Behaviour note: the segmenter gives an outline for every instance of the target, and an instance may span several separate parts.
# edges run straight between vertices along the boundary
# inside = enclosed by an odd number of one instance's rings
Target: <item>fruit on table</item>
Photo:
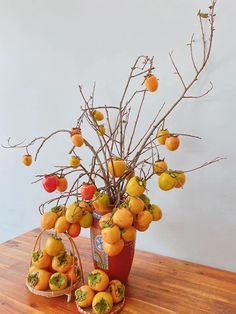
[[[77,202],[72,203],[70,206],[69,205],[66,211],[66,220],[70,223],[79,223],[79,220],[82,215],[82,211],[83,212],[81,208],[79,207],[79,203]]]
[[[129,209],[133,214],[137,214],[144,209],[145,205],[144,202],[141,198],[137,197],[129,196],[128,201],[129,199]]]
[[[69,254],[65,251],[58,255],[53,257],[52,262],[52,269],[57,272],[61,272],[63,273],[68,271],[73,264],[73,256]]]
[[[105,135],[106,131],[104,125],[99,125],[98,128],[98,135],[101,136]]]
[[[95,293],[93,289],[91,289],[88,285],[84,285],[75,291],[75,293],[76,301],[80,307],[88,307],[92,305],[93,297],[94,299]]]
[[[159,186],[162,190],[167,191],[175,187],[176,181],[176,177],[174,173],[170,171],[165,171],[167,172],[162,173],[159,178],[158,182]]]
[[[99,314],[105,314],[111,312],[111,311],[113,307],[113,300],[111,294],[108,292],[98,292],[94,297],[92,302],[92,306],[94,313]]]
[[[29,285],[33,288],[37,290],[44,291],[48,289],[49,284],[49,280],[51,275],[48,271],[41,269],[37,269],[32,272],[28,274],[27,280]]]
[[[127,228],[131,226],[133,222],[133,216],[131,212],[130,212],[128,208],[122,207],[123,208],[118,208],[114,214],[112,218],[113,219],[113,223],[118,225],[121,228]]]
[[[55,236],[56,235],[52,235],[48,237],[45,243],[45,249],[48,255],[52,256],[56,256],[60,254],[60,252],[64,251],[64,246],[61,239]]]
[[[145,81],[145,85],[147,90],[151,92],[155,92],[158,88],[158,80],[155,75],[151,74],[150,74],[146,77]]]
[[[121,231],[121,235],[122,239],[126,242],[130,242],[135,240],[136,236],[136,230],[132,225],[131,227],[122,229]]]
[[[72,283],[72,284],[79,281],[81,277],[81,273],[79,267],[77,266],[71,266],[69,270],[66,273],[67,278],[69,283],[73,282]]]
[[[45,248],[41,249],[37,249],[39,250],[33,252],[31,261],[33,266],[40,269],[46,269],[50,266],[52,261],[52,257],[48,255],[45,249]]]
[[[79,219],[79,224],[82,225],[80,226],[84,228],[88,228],[92,225],[93,219],[93,217],[91,213],[87,211],[83,211],[82,215]]]
[[[41,225],[42,229],[46,230],[50,230],[50,229],[54,228],[56,222],[58,218],[58,216],[55,212],[49,211],[51,212],[45,212],[41,217]]]
[[[146,182],[142,179],[137,176],[133,176],[128,182],[126,188],[126,192],[131,196],[139,196],[144,193],[144,192],[146,188]]]
[[[151,212],[153,219],[153,221],[157,221],[161,219],[162,217],[162,212],[159,206],[158,206],[154,204],[152,204],[151,207]]]
[[[165,145],[168,150],[173,151],[177,150],[180,144],[180,141],[178,136],[171,136],[167,138],[165,142]]]
[[[88,283],[89,287],[96,291],[104,291],[108,286],[109,282],[109,278],[107,274],[103,271],[99,269],[96,269],[94,270],[88,274]]]
[[[110,212],[106,214],[101,217],[99,221],[99,225],[101,229],[102,229],[106,227],[112,226],[113,222],[112,217],[112,213]]]
[[[29,154],[27,154],[23,156],[22,161],[25,166],[30,166],[32,163],[32,156]]]
[[[161,129],[163,130],[159,130],[157,134],[157,139],[159,143],[159,144],[164,145],[165,145],[166,140],[169,136],[170,133],[169,132],[167,129]]]
[[[79,147],[80,147],[84,144],[84,140],[82,135],[80,134],[76,134],[72,135],[71,139],[74,146]]]
[[[43,186],[45,190],[49,193],[51,193],[56,190],[59,181],[57,176],[55,175],[48,175],[44,177],[42,181]]]
[[[67,187],[68,187],[68,183],[66,178],[62,176],[63,177],[60,177],[58,178],[58,182],[57,191],[62,192],[66,191]]]
[[[70,159],[70,165],[72,168],[76,168],[80,166],[80,158],[77,156],[71,156]]]
[[[176,181],[175,188],[180,188],[185,184],[186,178],[185,173],[181,171],[179,172],[174,172],[174,173],[176,176]]]
[[[108,162],[108,169],[110,174],[115,177],[120,177],[125,173],[126,169],[126,164],[124,160],[116,158],[114,158]]]
[[[102,213],[106,210],[108,205],[109,205],[109,198],[107,194],[103,193],[96,192],[93,197],[93,205],[97,212]]]
[[[97,110],[94,110],[92,114],[93,114],[94,119],[97,121],[101,121],[105,118],[104,117],[103,113]]]
[[[114,244],[116,242],[120,239],[121,233],[119,227],[116,225],[114,225],[110,227],[103,228],[101,233],[104,241],[110,244]]]
[[[67,286],[68,280],[66,275],[62,273],[58,272],[57,272],[52,275],[51,276],[49,280],[49,286],[51,290],[56,291],[62,290],[66,288]]]
[[[160,175],[168,169],[168,167],[167,163],[163,160],[157,160],[154,164],[153,169],[154,167],[154,172],[158,175]]]
[[[83,183],[81,190],[81,197],[85,200],[90,200],[94,197],[93,196],[97,189],[95,185],[91,183]]]
[[[125,287],[123,283],[120,282],[122,281],[117,280],[113,280],[109,282],[108,292],[110,292],[112,296],[112,298],[114,303],[118,303],[122,301],[124,299],[125,293]]]
[[[70,225],[71,224],[67,221],[65,216],[62,216],[58,218],[56,222],[54,227],[55,231],[59,233],[63,233],[67,231],[69,229]]]
[[[113,244],[110,244],[104,241],[103,242],[103,249],[108,256],[115,256],[119,254],[120,254],[124,247],[124,241],[121,237],[118,241]]]
[[[68,234],[72,237],[76,237],[80,234],[81,228],[81,227],[79,223],[72,223],[69,228],[68,230]]]

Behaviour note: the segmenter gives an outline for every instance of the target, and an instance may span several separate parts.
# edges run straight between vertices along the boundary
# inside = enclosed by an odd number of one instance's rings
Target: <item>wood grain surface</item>
[[[171,258],[140,251],[136,251],[133,265],[126,291],[126,303],[122,313],[125,314],[155,314],[170,313],[190,314],[201,313],[224,314],[236,314],[236,273],[229,272],[192,263]],[[35,229],[12,240],[10,240],[0,245],[0,313],[3,314],[35,314],[55,314],[60,313],[64,314],[77,312],[76,306],[74,302],[68,304],[65,296],[49,299],[34,295],[29,292],[25,285],[25,280],[29,263],[32,248],[39,229]],[[91,260],[90,245],[89,239],[80,237],[76,239],[84,267],[85,276],[93,267]]]

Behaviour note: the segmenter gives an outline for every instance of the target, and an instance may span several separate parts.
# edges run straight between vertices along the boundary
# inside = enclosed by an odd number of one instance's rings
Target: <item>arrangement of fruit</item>
[[[75,291],[76,302],[79,310],[82,308],[90,313],[98,314],[102,314],[111,313],[115,308],[121,310],[124,304],[125,290],[125,285],[118,280],[112,280],[110,281],[108,276],[103,270],[95,269],[88,274],[88,284],[81,287]],[[91,308],[93,312],[89,311]]]

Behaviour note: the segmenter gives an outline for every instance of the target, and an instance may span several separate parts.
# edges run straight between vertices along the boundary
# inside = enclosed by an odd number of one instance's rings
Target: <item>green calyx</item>
[[[38,283],[39,282],[39,278],[38,277],[39,273],[38,272],[34,272],[30,274],[29,273],[27,280],[30,286],[34,288]]]
[[[34,251],[32,254],[32,256],[33,262],[37,262],[39,259],[43,257],[43,252],[39,249],[38,251]]]
[[[100,283],[102,278],[101,279],[101,274],[98,272],[94,273],[90,273],[88,276],[88,281],[90,286],[93,286],[97,284],[98,283]]]
[[[94,306],[96,310],[99,314],[103,314],[106,313],[107,309],[108,311],[110,307],[104,298],[103,298]]]
[[[82,291],[79,289],[78,288],[75,292],[76,301],[81,302],[85,300],[86,300],[87,296],[87,292],[83,291]]]
[[[60,274],[56,274],[56,275],[51,277],[50,282],[50,284],[54,285],[59,288],[65,284],[65,279],[63,275],[59,273]]]

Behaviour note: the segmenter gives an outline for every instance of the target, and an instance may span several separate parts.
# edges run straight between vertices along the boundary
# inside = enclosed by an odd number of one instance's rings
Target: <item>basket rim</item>
[[[112,311],[107,314],[116,314],[120,313],[123,308],[125,304],[125,296],[124,298],[120,303],[114,304],[115,305],[113,306],[117,308],[112,309]],[[75,301],[77,308],[79,312],[79,313],[84,314],[90,314],[95,312],[87,312],[86,309],[91,309],[91,307],[86,308],[84,309],[78,305],[77,301]]]

